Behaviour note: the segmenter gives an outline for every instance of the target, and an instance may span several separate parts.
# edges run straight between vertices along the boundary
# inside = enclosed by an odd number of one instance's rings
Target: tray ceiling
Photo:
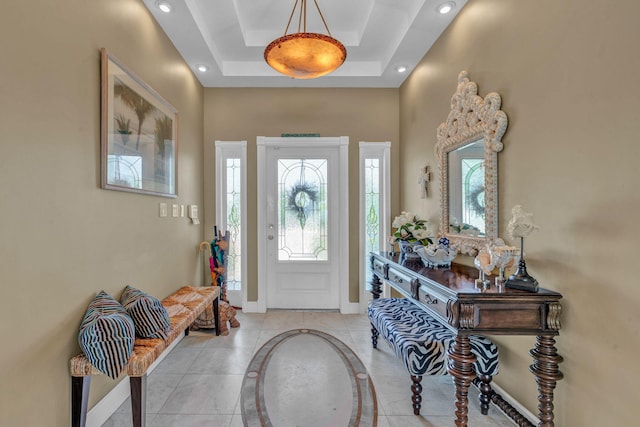
[[[160,0],[143,0],[146,6],[205,87],[399,87],[464,5],[467,0],[455,0],[453,10],[447,14],[438,13],[438,8],[446,0],[317,0],[332,36],[342,42],[347,50],[347,58],[344,64],[332,74],[311,80],[298,80],[280,75],[266,64],[263,58],[264,49],[273,40],[283,35],[295,0],[161,0],[171,6],[171,13],[161,12],[158,7]],[[307,32],[326,33],[312,0],[307,1]],[[297,32],[297,20],[295,15],[288,33]],[[402,74],[396,71],[400,65],[408,70]],[[202,72],[196,68],[201,65],[207,66],[207,72]]]

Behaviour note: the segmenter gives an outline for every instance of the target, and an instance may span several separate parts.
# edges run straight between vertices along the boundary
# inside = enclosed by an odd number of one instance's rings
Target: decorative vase
[[[420,248],[424,246],[418,242],[410,242],[402,240],[399,240],[398,243],[400,250],[401,255],[400,255],[402,259],[407,260],[417,260],[422,259],[417,251]]]
[[[433,244],[425,247],[419,248],[416,251],[422,259],[423,263],[426,267],[436,269],[440,267],[448,268],[457,255],[457,248],[449,246],[449,240],[445,238],[440,238],[437,244]]]

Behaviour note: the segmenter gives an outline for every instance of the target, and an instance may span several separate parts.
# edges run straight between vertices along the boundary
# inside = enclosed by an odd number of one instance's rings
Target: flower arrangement
[[[405,241],[411,243],[418,243],[424,245],[431,244],[432,240],[429,236],[428,221],[420,218],[412,213],[404,211],[402,211],[400,215],[395,217],[391,226],[397,229],[392,236],[393,242]]]

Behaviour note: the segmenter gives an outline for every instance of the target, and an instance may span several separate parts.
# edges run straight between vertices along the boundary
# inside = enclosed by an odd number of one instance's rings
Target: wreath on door
[[[302,229],[304,229],[308,215],[315,207],[317,201],[318,195],[317,187],[311,184],[303,183],[299,182],[291,187],[287,195],[287,208],[296,213],[296,215]]]

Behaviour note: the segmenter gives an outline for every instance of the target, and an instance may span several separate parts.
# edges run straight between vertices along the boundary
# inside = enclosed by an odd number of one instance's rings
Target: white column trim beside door
[[[228,212],[222,207],[226,205],[226,191],[217,191],[222,188],[226,188],[227,182],[227,170],[226,165],[223,161],[230,157],[235,157],[240,159],[241,177],[241,245],[242,251],[240,259],[241,261],[241,276],[242,280],[241,299],[241,306],[244,310],[247,305],[247,205],[247,184],[246,155],[247,141],[225,141],[215,140],[215,162],[216,166],[215,179],[216,220],[215,224],[221,227],[220,231],[224,232],[228,230],[227,218],[226,216]]]
[[[360,251],[366,248],[365,235],[362,229],[366,214],[365,197],[365,177],[364,162],[366,158],[378,158],[380,161],[381,180],[380,185],[380,198],[379,202],[380,210],[380,246],[379,250],[384,250],[386,246],[386,236],[390,235],[390,196],[391,192],[390,185],[390,157],[391,141],[377,142],[372,142],[360,141],[359,146],[359,221],[360,225],[359,236]],[[359,252],[359,278],[360,312],[366,312],[369,300],[371,299],[371,294],[366,291],[366,270],[370,268],[369,262],[363,262],[363,256]]]
[[[265,230],[267,227],[265,200],[267,189],[267,185],[266,180],[260,178],[266,176],[265,160],[266,158],[266,148],[265,141],[266,137],[258,136],[257,141],[257,230]],[[266,239],[263,233],[258,233],[257,240],[257,244],[258,286],[257,312],[266,313],[266,299],[265,295],[266,289],[266,283],[264,283],[264,278],[266,274],[266,257],[263,255],[266,254]]]
[[[258,289],[257,312],[267,312],[267,301],[266,297],[267,287],[266,279],[267,275],[266,267],[267,247],[266,237],[267,223],[266,207],[267,181],[261,178],[266,176],[265,164],[267,147],[339,147],[340,165],[340,185],[348,189],[348,148],[349,140],[347,136],[335,137],[286,137],[288,138],[257,136],[257,143],[257,194],[258,234],[257,238],[258,260]],[[349,301],[349,239],[340,239],[338,247],[338,259],[339,265],[338,272],[340,285],[339,306],[341,312],[346,313],[357,312],[360,304],[355,303],[356,309]],[[338,222],[340,236],[348,235],[349,225],[348,220],[349,211],[348,206],[349,198],[348,191],[340,192],[340,217],[346,220]]]

